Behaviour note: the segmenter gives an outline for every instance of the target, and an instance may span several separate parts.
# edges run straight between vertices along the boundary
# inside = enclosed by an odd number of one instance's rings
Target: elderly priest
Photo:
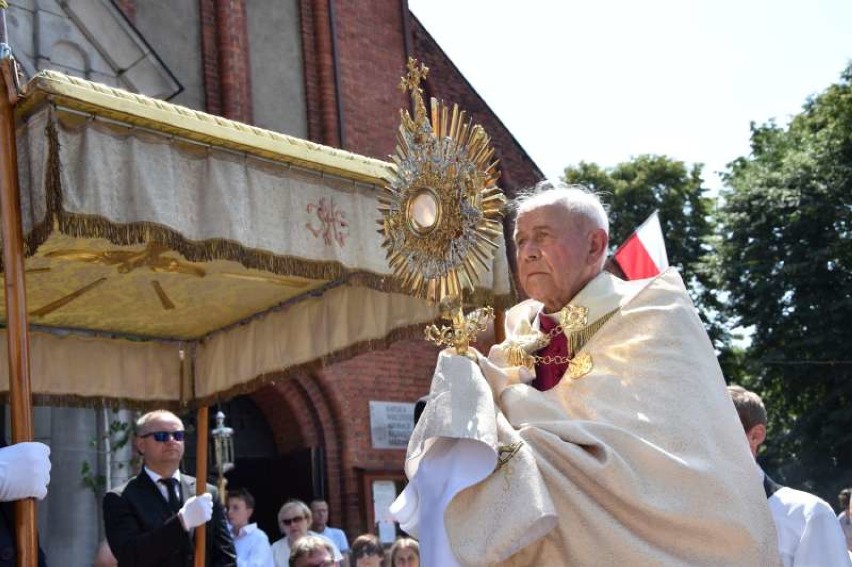
[[[475,353],[466,358],[448,350],[440,354],[427,406],[410,440],[405,470],[412,481],[391,508],[404,529],[421,537],[423,565],[451,565],[690,567],[778,567],[776,536],[763,491],[710,342],[677,273],[670,270],[655,278],[626,282],[602,271],[608,244],[608,220],[598,197],[581,188],[560,186],[534,192],[518,200],[515,235],[519,280],[529,299],[512,308],[506,316],[507,340],[493,348],[487,358]]]

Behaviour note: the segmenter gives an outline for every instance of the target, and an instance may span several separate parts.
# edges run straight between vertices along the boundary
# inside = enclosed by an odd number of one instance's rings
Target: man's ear
[[[762,443],[765,441],[766,435],[766,428],[764,424],[756,424],[746,434],[747,439],[753,455],[756,455],[757,451]]]
[[[607,253],[608,241],[608,236],[605,230],[601,228],[593,228],[589,234],[588,240],[589,264],[598,264],[603,256]]]
[[[136,436],[135,438],[134,436],[133,444],[136,451],[140,456],[144,456],[144,453],[141,448],[142,439],[140,437]]]

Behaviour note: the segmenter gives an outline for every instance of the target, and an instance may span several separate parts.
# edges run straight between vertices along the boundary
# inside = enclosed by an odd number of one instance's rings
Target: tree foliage
[[[841,81],[806,103],[802,111],[784,128],[772,122],[752,127],[751,154],[731,163],[725,178],[724,204],[719,213],[722,238],[719,248],[719,269],[734,314],[741,325],[754,328],[753,340],[746,356],[756,380],[750,386],[762,394],[770,414],[769,441],[762,459],[785,483],[816,491],[833,504],[839,487],[852,484],[852,325],[852,65],[842,74]]]
[[[643,155],[606,170],[595,164],[582,162],[578,166],[565,168],[564,182],[571,184],[581,184],[600,194],[608,205],[611,228],[610,240],[613,248],[622,243],[654,210],[658,209],[670,264],[679,268],[717,349],[727,353],[729,349],[729,335],[721,317],[721,309],[713,292],[716,287],[704,258],[709,252],[708,241],[714,231],[711,219],[713,201],[707,197],[701,174],[702,165],[694,165],[689,169],[684,163],[664,156]]]

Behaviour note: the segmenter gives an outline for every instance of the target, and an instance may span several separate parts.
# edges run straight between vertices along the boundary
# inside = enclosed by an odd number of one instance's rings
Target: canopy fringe
[[[424,328],[428,323],[413,325],[393,330],[382,338],[362,341],[313,360],[300,364],[260,375],[249,381],[234,386],[222,392],[197,398],[190,404],[193,408],[205,405],[209,406],[237,396],[252,393],[265,386],[277,383],[297,375],[303,375],[307,372],[332,365],[368,352],[387,348],[392,344],[401,340],[423,338]],[[438,350],[436,346],[436,357]]]
[[[362,341],[313,360],[267,373],[218,393],[191,400],[139,400],[122,397],[90,397],[73,394],[33,394],[34,405],[44,406],[122,409],[129,409],[139,411],[150,411],[156,409],[166,409],[177,412],[183,412],[214,404],[237,396],[251,393],[267,385],[273,384],[313,369],[325,367],[370,351],[388,348],[392,344],[399,341],[423,337],[423,329],[429,322],[395,329],[381,338]],[[0,402],[8,402],[8,392],[0,392]]]

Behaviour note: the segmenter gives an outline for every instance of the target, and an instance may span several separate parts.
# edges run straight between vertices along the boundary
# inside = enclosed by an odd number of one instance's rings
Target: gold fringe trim
[[[252,393],[264,387],[316,368],[326,367],[374,350],[386,349],[392,344],[401,340],[422,339],[423,329],[427,323],[412,325],[393,330],[382,338],[362,341],[329,354],[304,363],[284,368],[258,376],[244,383],[236,385],[222,392],[191,400],[136,400],[125,397],[89,397],[72,394],[33,394],[33,404],[41,406],[126,409],[141,411],[150,411],[156,409],[167,409],[178,413],[196,409],[202,406],[210,406],[237,396]],[[9,392],[0,392],[0,402],[8,403]],[[436,357],[439,349],[435,347]]]
[[[62,199],[60,185],[60,167],[58,147],[58,137],[53,120],[48,120],[45,129],[48,152],[45,175],[45,183],[48,188],[45,218],[39,223],[35,224],[31,230],[25,235],[23,240],[25,257],[29,257],[35,254],[38,249],[48,238],[53,231],[52,220],[56,211],[60,210]],[[5,266],[2,248],[0,248],[0,271],[5,271]],[[56,187],[56,191],[51,190]]]
[[[58,135],[55,115],[46,120],[45,134],[49,153],[46,168],[46,217],[24,237],[25,256],[32,256],[57,228],[61,233],[78,238],[103,238],[117,245],[134,245],[160,241],[193,262],[205,262],[218,259],[234,261],[248,268],[288,276],[294,276],[317,280],[345,280],[352,285],[360,285],[384,292],[410,295],[408,288],[391,275],[349,269],[336,262],[314,261],[291,256],[280,256],[265,250],[251,249],[237,242],[225,239],[210,239],[203,241],[194,241],[163,225],[147,222],[120,224],[101,216],[70,213],[63,209],[64,196],[61,184]],[[479,287],[465,301],[472,306],[491,305],[497,309],[507,308],[515,302],[515,293],[496,295],[490,290]],[[2,254],[0,250],[0,269],[2,269]]]
[[[575,331],[571,331],[568,336],[570,353],[575,354],[579,352],[588,342],[609,320],[614,314],[618,312],[620,308],[616,308],[585,327]]]
[[[61,233],[78,238],[103,238],[117,245],[133,245],[155,242],[163,243],[191,262],[208,262],[214,260],[227,260],[237,262],[245,267],[284,276],[293,276],[316,280],[345,280],[352,285],[360,285],[384,292],[409,295],[409,289],[393,276],[346,268],[338,262],[315,261],[291,256],[279,256],[268,251],[248,248],[237,242],[225,239],[210,239],[203,241],[194,241],[169,228],[159,224],[144,222],[125,224],[116,224],[102,217],[62,212],[58,216],[58,228]],[[496,295],[486,288],[478,288],[468,298],[467,303],[474,305],[492,304],[496,308],[508,307],[513,299],[511,294]]]
[[[176,400],[138,400],[122,397],[116,398],[97,396],[90,397],[73,394],[32,394],[33,406],[68,407],[86,408],[97,409],[101,408],[116,409],[128,409],[138,411],[149,411],[157,409],[166,409],[177,412],[184,411],[188,406]],[[0,403],[9,403],[9,392],[0,392]]]

